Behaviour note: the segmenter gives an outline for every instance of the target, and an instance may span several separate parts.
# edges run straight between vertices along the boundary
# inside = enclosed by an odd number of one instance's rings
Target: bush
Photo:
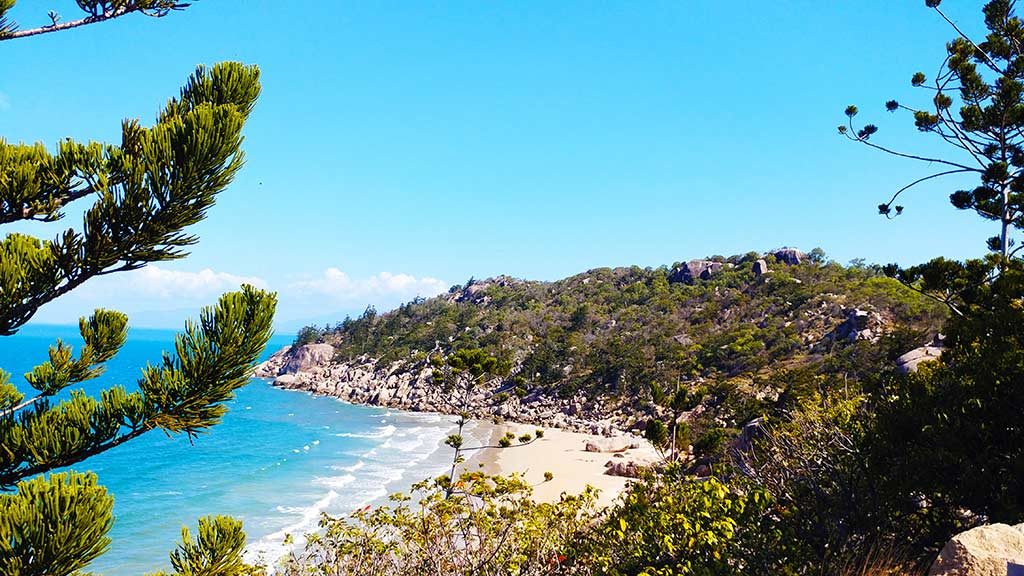
[[[591,488],[578,496],[563,496],[558,503],[536,503],[531,498],[532,488],[518,476],[489,476],[479,472],[463,473],[449,496],[447,476],[413,485],[411,495],[391,495],[393,505],[357,512],[349,518],[323,517],[321,533],[309,535],[304,551],[289,555],[280,565],[280,574],[287,576],[361,576],[377,574],[398,574],[409,576],[445,574],[515,575],[568,574],[588,574],[585,568],[570,564],[574,549],[596,518],[594,507],[596,493]]]
[[[772,534],[760,529],[770,502],[767,494],[759,490],[737,491],[715,478],[699,480],[685,475],[680,467],[673,465],[660,474],[651,474],[628,487],[620,502],[591,536],[582,564],[593,567],[595,573],[616,576],[702,576],[763,573],[755,570],[756,551],[768,545],[766,538]]]

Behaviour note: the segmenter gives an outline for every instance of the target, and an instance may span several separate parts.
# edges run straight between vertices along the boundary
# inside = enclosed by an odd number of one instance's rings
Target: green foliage
[[[481,348],[498,359],[500,376],[515,368],[515,377],[505,382],[519,397],[538,392],[568,397],[581,392],[591,398],[611,397],[625,401],[649,398],[649,382],[674,382],[681,379],[687,389],[700,378],[715,380],[730,375],[751,380],[781,367],[814,362],[822,352],[838,352],[845,344],[830,345],[822,338],[844,320],[843,306],[876,308],[894,325],[907,325],[934,335],[947,314],[942,306],[867,267],[847,268],[834,264],[776,265],[770,277],[755,278],[745,257],[734,257],[736,268],[725,268],[713,278],[690,285],[668,282],[666,268],[596,269],[552,283],[523,281],[505,278],[474,282],[472,295],[463,287],[440,297],[408,303],[391,312],[343,322],[324,338],[337,348],[340,359],[353,358],[365,353],[386,362],[399,361],[410,367],[427,353],[439,359],[463,349]]]
[[[14,176],[0,179],[0,224],[21,220],[57,221],[68,203],[88,196],[96,199],[85,212],[82,233],[70,228],[53,240],[45,241],[22,234],[8,234],[0,243],[0,334],[9,335],[30,319],[39,307],[98,275],[139,268],[148,263],[184,258],[184,249],[198,240],[183,229],[200,221],[243,164],[241,131],[259,93],[258,69],[237,63],[221,63],[211,68],[199,67],[177,99],[171,99],[152,128],[144,128],[135,121],[123,122],[121,145],[62,141],[55,157],[40,145],[8,144],[0,139],[0,172]]]
[[[357,512],[350,518],[325,517],[321,522],[322,532],[309,535],[305,549],[292,554],[280,564],[283,576],[362,576],[368,574],[401,574],[411,576],[434,574],[477,574],[487,576],[589,573],[575,570],[572,552],[596,519],[593,488],[578,496],[563,495],[557,503],[537,503],[531,497],[532,488],[518,476],[502,477],[473,472],[462,474],[452,492],[445,477],[413,485],[411,495],[391,495],[392,505]]]
[[[78,324],[84,344],[77,352],[59,340],[49,349],[49,358],[24,376],[26,384],[37,392],[29,400],[0,370],[0,489],[14,492],[0,496],[0,567],[3,574],[62,576],[77,573],[108,546],[107,533],[112,523],[111,500],[92,475],[69,471],[45,477],[40,474],[73,465],[155,429],[193,437],[219,422],[234,392],[249,380],[255,362],[270,336],[277,296],[245,285],[240,291],[225,294],[175,339],[175,350],[143,369],[135,392],[116,385],[93,397],[69,387],[101,375],[105,363],[120,350],[127,336],[127,317],[115,311],[99,310]],[[23,220],[57,222],[70,202],[90,197],[81,232],[69,228],[50,241],[12,232],[0,242],[0,335],[12,335],[42,306],[96,276],[140,268],[148,263],[180,258],[197,239],[185,229],[200,221],[242,165],[241,130],[260,92],[258,69],[234,62],[198,68],[177,97],[167,104],[152,127],[144,128],[135,120],[123,122],[120,145],[62,141],[54,154],[41,145],[0,143],[0,225]],[[245,539],[238,524],[220,518],[201,523],[198,541],[182,545],[174,563],[181,576],[242,574],[237,558]],[[85,10],[164,9],[153,2],[80,2]],[[65,399],[51,400],[61,390],[70,390]],[[0,17],[12,4],[0,3]]]
[[[20,30],[18,25],[7,17],[9,11],[14,8],[16,0],[0,0],[0,41],[59,31],[115,18],[132,13],[140,13],[153,17],[162,17],[175,10],[183,10],[192,4],[175,0],[76,0],[77,5],[84,13],[84,17],[63,23],[61,16],[58,12],[51,10],[45,15],[50,19],[47,24],[34,29]]]
[[[651,475],[628,487],[621,502],[598,528],[584,556],[594,566],[595,572],[615,576],[661,576],[749,574],[757,573],[747,559],[763,542],[758,529],[771,501],[762,491],[737,492],[715,478],[697,479],[684,475],[678,466],[671,466],[662,473]]]
[[[241,522],[229,517],[218,516],[200,518],[195,539],[187,528],[182,528],[182,542],[169,556],[174,573],[169,574],[162,571],[151,576],[264,576],[265,570],[245,564],[242,560],[246,539]]]
[[[299,330],[292,344],[293,347],[300,347],[309,344],[316,343],[322,339],[325,331],[315,326],[309,325],[311,326],[305,326]]]
[[[919,494],[929,505],[922,511],[928,514],[930,544],[935,544],[964,522],[962,510],[982,515],[992,522],[1018,523],[1024,519],[1024,430],[1020,425],[1020,408],[1024,402],[1024,265],[1015,261],[1006,264],[996,278],[960,292],[962,316],[951,317],[942,362],[923,365],[917,373],[889,381],[878,395],[878,424],[875,457],[879,468],[892,469],[886,478],[899,492]],[[964,274],[970,276],[978,263],[964,265]],[[906,502],[904,508],[913,508],[913,503]]]
[[[0,573],[9,576],[47,576],[74,573],[83,568],[106,550],[110,542],[106,535],[113,523],[113,498],[99,485],[95,474],[58,473],[48,477],[40,476],[19,483],[14,494],[0,494]]]

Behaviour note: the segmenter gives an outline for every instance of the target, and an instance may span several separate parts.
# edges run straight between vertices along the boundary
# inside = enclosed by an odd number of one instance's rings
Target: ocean
[[[186,437],[169,437],[158,430],[72,467],[80,471],[93,470],[115,499],[111,548],[88,569],[110,576],[133,576],[169,567],[168,554],[178,542],[182,526],[194,528],[200,516],[223,513],[243,520],[249,539],[247,557],[272,562],[283,553],[285,534],[297,536],[316,529],[321,513],[346,514],[367,504],[383,502],[386,494],[405,489],[413,482],[444,473],[451,457],[442,440],[455,428],[450,417],[352,405],[334,399],[278,389],[257,378],[239,391],[222,423],[190,444]],[[171,349],[174,331],[131,329],[128,342],[101,378],[78,387],[90,394],[116,383],[132,389],[142,366],[159,361],[161,351]],[[58,337],[77,347],[82,343],[75,327],[27,326],[14,336],[0,338],[0,367],[11,373],[14,385],[27,388],[21,375],[46,358],[47,347]],[[263,357],[289,343],[291,336],[274,336]]]

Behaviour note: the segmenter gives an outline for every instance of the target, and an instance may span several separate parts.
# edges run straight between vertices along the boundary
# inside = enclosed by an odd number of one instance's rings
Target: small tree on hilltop
[[[880,213],[891,218],[903,213],[903,206],[896,204],[902,194],[914,186],[933,179],[956,174],[972,175],[979,180],[974,189],[953,191],[949,199],[957,209],[972,210],[984,218],[999,223],[999,234],[989,239],[988,246],[1005,260],[1021,250],[1012,237],[1013,231],[1024,227],[1024,23],[1015,15],[1013,0],[991,0],[983,7],[984,20],[988,33],[983,41],[971,40],[940,8],[940,0],[926,0],[925,4],[951,25],[958,36],[946,45],[947,55],[932,78],[921,72],[913,73],[910,85],[929,94],[929,105],[920,108],[891,99],[885,106],[889,112],[906,111],[912,113],[917,130],[937,136],[950,150],[950,156],[934,157],[903,152],[878,144],[872,138],[879,129],[871,123],[858,128],[852,123],[859,109],[852,105],[846,108],[847,123],[839,127],[839,132],[851,140],[893,155],[941,166],[940,170],[916,180],[896,191],[888,201],[879,206]]]
[[[175,351],[143,369],[135,391],[113,386],[94,398],[77,389],[58,401],[57,393],[98,376],[127,340],[127,316],[111,310],[97,310],[78,324],[84,344],[77,352],[60,340],[50,347],[49,358],[24,376],[33,393],[29,398],[10,382],[10,375],[0,369],[0,489],[9,493],[0,494],[0,574],[7,576],[63,576],[78,573],[108,548],[113,502],[94,474],[69,471],[44,475],[76,464],[156,429],[193,438],[220,421],[235,390],[249,381],[255,362],[271,335],[276,296],[248,286],[225,295],[175,338]],[[168,102],[151,128],[129,119],[122,124],[121,144],[82,143],[66,139],[52,152],[41,144],[10,144],[0,139],[0,225],[21,221],[57,222],[63,218],[63,209],[76,200],[91,199],[81,230],[66,229],[50,241],[12,232],[0,240],[0,335],[13,335],[44,305],[95,277],[140,268],[149,263],[182,258],[197,239],[185,229],[200,221],[243,164],[241,130],[260,93],[259,70],[236,62],[198,68],[175,99]],[[171,559],[177,575],[234,576],[248,571],[240,556],[245,537],[237,520],[218,517],[199,520],[199,537],[193,541],[189,533]],[[78,1],[91,15],[77,26],[139,11],[159,15],[186,4],[152,1]],[[0,0],[0,41],[70,27],[61,25],[19,34],[6,16],[14,1]]]

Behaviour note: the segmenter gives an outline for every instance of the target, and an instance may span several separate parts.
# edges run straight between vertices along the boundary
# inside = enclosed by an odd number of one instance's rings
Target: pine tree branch
[[[898,190],[884,206],[889,207],[896,201],[901,194],[916,185],[926,181],[932,179],[952,174],[975,171],[971,169],[956,169],[926,176],[914,181]]]
[[[121,445],[156,428],[150,424],[145,424],[109,441],[93,445],[83,450],[74,452],[60,459],[34,464],[17,469],[11,473],[0,475],[0,487],[12,486],[22,479],[56,469],[72,465]]]
[[[138,12],[153,17],[163,17],[171,10],[181,10],[188,7],[191,3],[177,2],[165,7],[154,8],[130,4],[124,7],[112,9],[99,14],[94,14],[80,19],[56,23],[46,26],[22,30],[12,30],[0,35],[0,41],[12,40],[67,30],[115,19],[129,14]]]
[[[32,405],[46,397],[44,394],[39,394],[14,406],[0,412],[0,418],[7,416],[12,415],[21,410]]]
[[[982,173],[983,169],[974,168],[958,163],[937,158],[921,156],[897,151],[871,142],[865,137],[859,137],[846,132],[844,135],[851,140],[895,156],[926,162],[946,165],[977,173]],[[851,132],[856,133],[851,118],[848,123]]]
[[[934,6],[933,9],[956,31],[959,36],[972,45],[975,49],[977,54],[981,54],[984,58],[986,65],[995,72],[1001,75],[1006,75],[1005,71],[999,68],[984,50],[983,50],[968,36],[949,18],[944,14],[938,6]]]

